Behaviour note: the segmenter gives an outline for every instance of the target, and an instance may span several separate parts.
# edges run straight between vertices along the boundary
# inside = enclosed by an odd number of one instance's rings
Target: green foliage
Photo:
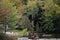
[[[56,4],[60,6],[60,0],[53,0],[55,4]]]
[[[2,0],[2,3],[0,3],[0,7],[1,5],[3,10],[0,10],[0,20],[1,18],[0,23],[3,22],[2,24],[6,24],[10,27],[17,28],[15,27],[20,27],[24,29],[27,28],[28,30],[29,31],[33,31],[34,29],[34,27],[37,29],[34,31],[38,32],[42,32],[42,28],[44,32],[45,31],[47,30],[50,31],[54,31],[55,30],[54,26],[55,28],[55,23],[54,25],[53,21],[58,19],[60,15],[60,6],[59,8],[60,4],[60,1],[58,0],[42,0],[44,1],[38,0]],[[33,21],[31,23],[29,17],[31,15],[33,16],[31,17]],[[34,22],[36,22],[36,23],[34,26]],[[26,30],[22,32],[28,31]],[[26,5],[25,6],[25,4],[26,4]],[[44,5],[44,6],[43,7],[43,5]],[[41,9],[40,10],[40,8],[41,8]],[[43,10],[43,11],[42,12],[42,10]],[[44,12],[44,10],[45,10],[45,11]],[[5,13],[5,14],[4,15],[4,13]],[[3,19],[3,20],[2,21],[2,19]],[[59,21],[60,21],[60,20],[59,19]]]
[[[25,29],[26,28],[31,29],[30,26],[31,28],[31,24],[27,16],[25,15],[23,16],[22,17],[18,22],[18,24],[19,24],[21,28]]]
[[[13,6],[13,5],[10,1],[6,0],[5,1],[3,0],[2,4],[1,4],[6,10],[10,11],[6,16],[5,14],[6,18],[5,16],[6,19],[4,19],[5,23],[6,24],[11,27],[15,27],[16,28],[17,27],[16,24],[20,17],[21,17],[18,12],[15,6]]]
[[[20,37],[25,36],[26,38],[29,34],[29,30],[28,32],[26,27],[25,29],[21,30],[10,30],[10,32],[14,32],[18,34],[16,36]]]
[[[38,11],[37,2],[35,1],[28,1],[27,5],[28,9],[28,11],[27,15],[31,15],[35,16],[36,15]]]
[[[54,25],[52,22],[54,21],[49,17],[45,17],[45,16],[40,19],[42,20],[41,24],[43,31],[47,31],[46,30],[50,31],[54,31],[55,30]]]
[[[54,25],[53,21],[57,19],[55,18],[58,18],[60,14],[59,10],[60,8],[52,2],[54,1],[52,0],[45,0],[46,3],[45,4],[44,8],[46,9],[43,15],[45,16],[42,16],[41,20],[42,18],[42,24],[41,22],[42,26],[42,27],[44,30],[45,32],[46,30],[53,31],[57,29],[55,28]],[[59,9],[58,10],[58,8],[59,8]]]

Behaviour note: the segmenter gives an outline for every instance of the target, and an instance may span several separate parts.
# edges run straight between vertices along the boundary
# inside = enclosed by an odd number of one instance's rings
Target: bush
[[[15,37],[6,35],[2,33],[0,33],[0,40],[16,40],[16,38]]]

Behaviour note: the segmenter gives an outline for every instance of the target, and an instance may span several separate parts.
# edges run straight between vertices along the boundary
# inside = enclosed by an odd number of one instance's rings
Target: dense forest
[[[12,29],[13,30],[14,29],[18,30],[22,30],[27,28],[27,31],[35,32],[40,34],[41,33],[50,33],[48,34],[55,33],[60,33],[60,0],[0,0],[0,30],[3,31],[4,29],[2,28],[6,27],[7,24],[8,26],[8,27]],[[6,30],[5,29],[5,31],[6,31]]]

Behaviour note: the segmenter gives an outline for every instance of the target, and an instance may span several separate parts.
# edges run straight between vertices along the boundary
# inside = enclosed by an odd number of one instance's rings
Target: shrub
[[[2,33],[0,33],[0,40],[16,40],[16,38],[15,37],[6,35]]]

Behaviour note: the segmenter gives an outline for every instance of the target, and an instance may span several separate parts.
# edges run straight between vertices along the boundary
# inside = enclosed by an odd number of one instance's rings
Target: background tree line
[[[1,0],[0,5],[0,26],[1,24],[0,28],[5,27],[7,25],[13,29],[23,29],[27,28],[28,30],[29,31],[36,32],[40,34],[41,33],[57,33],[57,30],[59,34],[60,30],[60,1],[58,0]]]

